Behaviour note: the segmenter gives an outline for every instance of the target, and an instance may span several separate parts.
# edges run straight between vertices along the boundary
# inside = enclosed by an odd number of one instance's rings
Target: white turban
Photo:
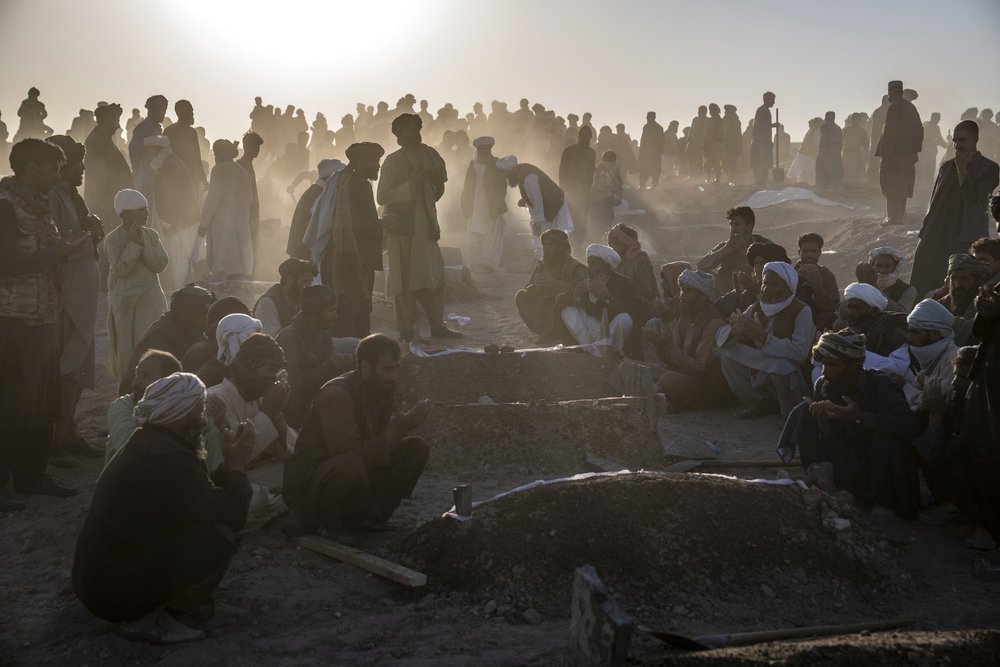
[[[341,170],[345,167],[344,163],[336,159],[324,159],[319,162],[317,167],[319,178],[327,178],[336,172]]]
[[[148,208],[148,201],[142,193],[133,189],[123,189],[116,194],[114,200],[114,207],[116,212],[120,215],[125,211],[139,210]]]
[[[502,158],[498,159],[496,164],[497,168],[503,171],[509,171],[517,166],[518,162],[516,157],[512,155],[509,155]]]
[[[145,146],[157,146],[163,148],[170,148],[170,143],[169,138],[163,135],[154,135],[144,139],[143,144]]]
[[[948,338],[953,332],[954,315],[943,305],[934,299],[925,299],[916,305],[907,317],[907,327],[914,329],[936,331]]]
[[[883,312],[888,303],[888,298],[877,287],[864,283],[854,282],[846,287],[844,291],[844,296],[845,300],[856,299],[860,299],[868,305]]]
[[[609,246],[600,244],[590,244],[586,250],[586,258],[595,257],[605,262],[613,269],[617,268],[621,262],[621,257],[616,251]]]
[[[792,265],[786,262],[767,262],[763,268],[763,272],[771,271],[779,276],[788,286],[793,296],[796,294],[799,279],[798,274]]]
[[[224,316],[219,322],[216,331],[216,339],[218,346],[217,360],[225,366],[230,366],[238,353],[243,342],[253,334],[262,332],[262,322],[248,315],[237,313]]]
[[[164,378],[158,379],[147,387],[144,394],[134,409],[133,414],[138,425],[170,424],[184,417],[199,405],[203,405],[206,397],[206,387],[194,373],[177,372]]]
[[[679,286],[686,286],[694,288],[709,297],[713,297],[716,289],[716,280],[714,274],[707,272],[687,269],[680,274],[677,280]]]
[[[904,255],[899,251],[891,247],[878,247],[873,249],[869,253],[869,260],[873,263],[880,255],[888,255],[894,257],[899,264],[904,260]]]
[[[495,139],[491,136],[482,136],[476,138],[473,142],[473,146],[477,148],[489,146],[491,147],[495,145]]]

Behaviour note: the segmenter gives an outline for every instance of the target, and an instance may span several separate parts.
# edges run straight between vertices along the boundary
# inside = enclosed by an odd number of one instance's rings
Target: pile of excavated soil
[[[513,493],[475,509],[473,520],[463,523],[443,517],[423,525],[399,543],[399,560],[426,573],[431,587],[468,592],[483,600],[495,601],[500,614],[533,609],[551,617],[568,617],[572,577],[577,566],[591,564],[633,619],[651,626],[694,633],[852,622],[889,617],[911,582],[893,569],[894,556],[883,539],[857,520],[848,506],[812,490],[744,482],[719,476],[634,473],[560,482]],[[829,519],[848,517],[849,529],[835,533]]]
[[[399,372],[396,394],[398,401],[411,403],[424,398],[447,403],[477,403],[482,396],[488,396],[495,404],[541,400],[554,401],[587,398],[597,398],[616,395],[606,380],[615,366],[602,364],[599,360],[586,353],[558,350],[492,354],[458,353],[430,358],[413,356],[404,357]],[[463,341],[457,341],[456,347],[460,347]]]
[[[934,667],[945,664],[969,666],[995,665],[1000,651],[1000,632],[993,630],[976,631],[883,633],[827,638],[795,643],[776,643],[665,657],[652,655],[633,660],[634,664],[694,667],[780,666],[785,667],[841,667],[848,664],[854,667]]]
[[[415,434],[426,437],[432,448],[429,470],[457,471],[472,480],[478,475],[491,476],[497,467],[510,467],[540,476],[566,475],[584,471],[587,452],[631,468],[654,467],[664,462],[654,434],[641,411],[641,399],[593,399],[541,404],[476,404],[444,405],[435,407],[428,420]]]

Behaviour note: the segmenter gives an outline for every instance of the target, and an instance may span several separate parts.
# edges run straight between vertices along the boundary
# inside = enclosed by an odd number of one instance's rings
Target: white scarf
[[[770,319],[785,309],[791,304],[795,297],[793,293],[787,299],[782,302],[776,303],[769,303],[759,302],[760,309],[766,317]]]
[[[953,341],[953,336],[951,335],[936,342],[920,347],[910,346],[909,350],[919,365],[920,372],[926,376],[933,372],[944,353],[950,346]]]

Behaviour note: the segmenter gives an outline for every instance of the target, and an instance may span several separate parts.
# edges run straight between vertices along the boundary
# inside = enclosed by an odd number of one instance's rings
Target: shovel
[[[781,128],[779,120],[779,111],[777,108],[775,111],[775,166],[771,169],[772,177],[776,184],[783,184],[785,176],[785,172],[783,168],[780,167],[780,158],[779,156],[780,148]]]
[[[676,648],[695,651],[715,649],[789,639],[796,639],[853,634],[863,632],[872,632],[896,629],[912,625],[912,621],[907,619],[896,619],[880,622],[819,626],[723,634],[706,635],[691,637],[653,630],[639,624],[638,629]]]

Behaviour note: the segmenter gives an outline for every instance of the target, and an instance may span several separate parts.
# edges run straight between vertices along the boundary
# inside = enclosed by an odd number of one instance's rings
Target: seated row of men
[[[684,262],[665,263],[660,270],[662,294],[657,292],[650,258],[641,248],[636,231],[619,223],[608,232],[608,245],[589,245],[586,266],[573,257],[567,234],[555,229],[542,233],[543,256],[514,300],[524,322],[542,343],[559,342],[599,354],[603,345],[633,359],[655,358],[665,369],[659,384],[672,408],[691,409],[731,404],[736,398],[745,406],[736,415],[744,419],[778,411],[786,416],[810,386],[814,366],[809,357],[817,332],[847,328],[868,336],[868,365],[906,374],[910,365],[906,343],[906,316],[916,299],[916,291],[900,278],[905,258],[891,247],[877,247],[856,269],[857,280],[840,293],[834,273],[820,263],[824,239],[816,233],[803,234],[798,241],[799,259],[793,266],[784,248],[753,232],[755,217],[751,208],[741,207],[728,211],[731,237],[713,248],[694,268]],[[984,238],[975,242],[967,253],[954,254],[948,261],[947,284],[931,295],[952,314],[955,339],[959,346],[975,342],[972,330],[975,297],[981,287],[990,287],[1000,281],[1000,240]]]

